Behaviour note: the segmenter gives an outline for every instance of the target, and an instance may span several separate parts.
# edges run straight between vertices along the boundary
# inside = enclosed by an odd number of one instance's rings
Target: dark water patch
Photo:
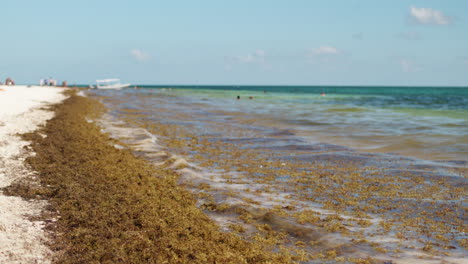
[[[294,132],[287,130],[278,130],[280,131],[276,131],[266,134],[269,136],[279,137],[284,136],[294,136],[295,134]]]
[[[348,107],[346,108],[331,108],[327,109],[327,112],[341,112],[346,113],[361,112],[365,112],[370,110],[362,108],[356,108]]]
[[[220,133],[216,133],[211,132],[207,133],[200,134],[201,137],[214,138],[218,138],[223,136],[225,134]]]
[[[395,107],[404,108],[429,109],[452,110],[467,109],[468,96],[436,95],[404,95],[392,94],[394,95],[366,96],[342,97],[336,98],[327,102],[329,104],[343,104],[353,106],[387,108],[391,108]]]
[[[437,160],[437,162],[442,163],[444,163],[448,165],[466,166],[468,166],[468,161],[458,160]]]
[[[245,138],[226,138],[212,139],[215,141],[222,141],[232,143],[256,144],[267,144],[265,145],[271,144],[289,142],[289,143],[294,142],[298,142],[296,143],[302,142],[301,140],[297,139],[290,139],[276,138],[256,137],[247,137]]]
[[[291,124],[303,126],[322,126],[333,125],[332,123],[324,122],[313,121],[308,119],[284,119],[286,120],[280,120],[286,124]]]
[[[191,126],[202,125],[199,122],[186,120],[168,120],[164,121],[165,124],[178,125]]]
[[[332,144],[322,143],[318,143],[310,145],[298,144],[279,145],[273,146],[263,146],[265,147],[258,146],[254,148],[270,149],[268,150],[279,151],[300,151],[321,152],[342,151],[352,151],[352,149],[347,147]]]
[[[466,124],[460,123],[448,123],[440,125],[442,126],[449,127],[462,128],[466,127]]]
[[[307,162],[311,162],[324,163],[331,166],[336,165],[334,166],[339,166],[345,164],[351,163],[355,166],[362,166],[366,165],[371,158],[364,156],[356,155],[353,153],[322,153],[318,154],[309,154],[291,155],[287,155],[281,156],[281,159],[290,160],[299,160]]]

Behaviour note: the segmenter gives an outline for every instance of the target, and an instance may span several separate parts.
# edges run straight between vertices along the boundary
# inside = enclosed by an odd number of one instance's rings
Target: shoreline
[[[180,182],[198,196],[200,207],[225,230],[233,230],[231,224],[236,223],[249,226],[247,230],[261,230],[263,224],[274,231],[289,229],[291,225],[284,222],[291,221],[304,235],[311,230],[319,232],[318,238],[306,235],[298,238],[293,235],[292,242],[305,242],[303,249],[312,244],[311,252],[324,260],[336,253],[337,259],[370,257],[399,263],[448,261],[446,263],[463,263],[461,257],[467,245],[462,234],[450,229],[463,230],[461,211],[463,170],[440,172],[440,168],[399,156],[391,157],[348,150],[339,146],[326,144],[300,145],[295,137],[283,131],[271,131],[262,127],[250,130],[235,123],[230,126],[218,123],[215,114],[198,109],[203,114],[178,111],[163,103],[164,97],[154,97],[147,99],[144,94],[119,96],[90,92],[103,101],[113,111],[103,129],[129,145],[137,154],[150,160],[157,166],[170,166],[181,174]],[[202,130],[197,126],[200,119],[206,121]],[[231,137],[225,137],[224,129],[230,129]],[[438,215],[439,209],[448,207],[442,215]],[[281,143],[285,145],[281,148],[270,147]],[[140,104],[126,104],[138,99]],[[282,221],[280,217],[286,217],[288,221]],[[445,178],[438,174],[449,176]]]
[[[274,252],[274,245],[263,241],[249,241],[232,232],[224,232],[198,208],[192,194],[177,183],[178,176],[173,170],[165,168],[155,168],[145,160],[134,156],[130,150],[116,147],[119,142],[108,137],[94,121],[102,110],[102,106],[92,99],[72,94],[64,103],[55,107],[56,116],[40,131],[29,133],[23,136],[33,141],[32,147],[37,155],[27,158],[27,163],[39,172],[42,186],[29,191],[49,201],[48,213],[58,220],[48,226],[56,235],[50,246],[57,252],[55,261],[69,263],[114,262],[135,263],[213,263],[289,263],[300,260],[303,256],[282,250]]]
[[[33,220],[33,218],[38,217],[47,204],[45,201],[35,200],[26,200],[16,196],[7,196],[5,188],[18,181],[29,179],[34,180],[36,173],[28,168],[24,163],[25,158],[34,155],[32,151],[24,149],[31,143],[20,138],[19,134],[31,132],[39,128],[49,119],[53,117],[54,113],[45,109],[50,105],[58,103],[66,97],[60,93],[65,89],[53,87],[19,86],[0,86],[0,190],[0,237],[0,263],[31,263],[35,262],[50,263],[52,252],[46,245],[48,240],[43,221]]]
[[[466,149],[467,138],[462,135],[466,131],[466,118],[468,111],[464,110],[463,103],[467,90],[458,96],[452,95],[417,96],[389,95],[376,96],[357,90],[355,94],[331,93],[324,97],[316,93],[306,91],[296,94],[284,88],[282,93],[270,91],[264,93],[260,90],[245,91],[223,90],[215,86],[212,90],[195,87],[188,89],[158,89],[149,86],[147,89],[129,90],[124,94],[137,98],[137,94],[157,94],[168,98],[159,104],[171,107],[174,103],[181,106],[174,112],[197,113],[197,109],[204,109],[214,118],[233,118],[235,122],[249,123],[269,128],[276,128],[291,132],[312,143],[325,142],[349,147],[363,152],[382,153],[389,153],[442,163],[446,161],[468,161]],[[436,105],[437,97],[441,97],[442,105]],[[129,101],[138,108],[141,104]],[[197,105],[193,110],[189,103]],[[255,100],[247,100],[251,95]],[[241,100],[235,100],[237,94]]]
[[[9,251],[10,263],[25,261],[13,258],[23,257],[43,263],[50,263],[54,254],[49,248],[44,247],[46,234],[44,222],[33,221],[23,215],[34,213],[36,218],[45,207],[44,199],[50,203],[47,212],[47,230],[53,230],[54,240],[47,243],[55,252],[55,257],[63,262],[118,261],[158,261],[169,260],[243,262],[255,263],[269,260],[275,263],[318,259],[365,263],[382,259],[367,259],[365,255],[343,258],[340,251],[353,249],[345,245],[328,244],[318,229],[300,229],[282,220],[284,210],[294,212],[301,202],[294,202],[289,206],[273,210],[261,211],[254,208],[258,194],[249,191],[251,195],[242,199],[249,205],[245,208],[212,201],[208,194],[200,206],[196,199],[205,191],[217,187],[202,182],[193,186],[186,178],[202,176],[190,173],[191,164],[185,160],[186,156],[168,156],[157,169],[134,152],[144,151],[130,147],[106,130],[97,114],[102,111],[102,106],[93,102],[93,98],[74,96],[53,107],[55,114],[42,108],[47,107],[45,103],[54,101],[43,94],[30,100],[37,109],[21,113],[48,112],[48,119],[55,115],[41,130],[35,130],[46,121],[24,113],[25,119],[17,119],[29,128],[15,132],[23,134],[22,146],[25,138],[33,142],[26,156],[12,155],[10,160],[24,166],[24,160],[39,173],[42,186],[22,186],[17,180],[12,188],[3,188],[2,193],[7,192],[21,194],[25,197],[35,198],[36,202],[13,198],[33,205],[22,210],[19,216],[34,224],[35,231],[41,230],[36,240],[42,244],[33,247],[35,255]],[[336,223],[340,230],[346,230],[353,221],[361,221],[362,216],[351,221],[341,219],[337,213],[322,214],[327,217],[321,220],[315,215],[297,215],[310,224]],[[155,126],[149,132],[137,126],[146,136],[138,138],[140,144],[158,144],[158,137],[174,134],[173,127]],[[181,133],[169,142],[159,141],[168,144],[203,147],[201,153],[207,153],[206,147],[221,147],[209,144],[201,144],[203,139]],[[218,225],[207,217],[220,213],[240,215],[242,221],[237,224]],[[315,256],[301,250],[307,243],[327,250]],[[227,177],[227,183],[243,186],[247,180]],[[288,248],[272,253],[275,247],[293,243],[299,251]],[[29,92],[36,87],[15,87],[17,92]],[[1,147],[7,144],[0,124]],[[224,192],[220,194],[236,198],[236,192]],[[243,222],[258,231],[246,231]],[[151,148],[147,153],[156,155],[158,159],[162,157]],[[355,241],[357,247],[364,247],[366,242]],[[370,221],[362,220],[362,226],[371,225]],[[395,258],[396,263],[405,263],[403,259]],[[457,263],[457,259],[446,258],[449,262]],[[19,139],[18,135],[11,135],[10,139]],[[2,255],[4,249],[0,247],[0,263]],[[195,198],[187,190],[195,191]],[[30,155],[32,148],[37,155]],[[284,232],[292,234],[292,240]],[[183,171],[187,175],[176,175]],[[28,176],[31,172],[22,171]],[[184,142],[191,137],[191,142]],[[0,224],[0,235],[3,230]],[[277,164],[279,168],[285,164]],[[436,260],[428,258],[428,262]],[[4,183],[10,185],[13,181]],[[373,249],[385,250],[377,247]]]

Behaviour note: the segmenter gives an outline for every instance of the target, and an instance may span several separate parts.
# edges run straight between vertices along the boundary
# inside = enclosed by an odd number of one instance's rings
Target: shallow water
[[[220,87],[211,87],[211,89],[141,89],[138,93],[156,94],[169,104],[176,106],[179,111],[191,112],[199,110],[209,112],[230,112],[227,117],[261,125],[290,130],[310,143],[325,142],[376,152],[393,152],[426,159],[468,160],[468,88],[439,89],[433,88],[375,88],[371,90],[367,88],[307,88],[269,88],[277,92],[249,90],[225,90]],[[318,91],[328,92],[323,97]],[[234,100],[238,94],[241,100]]]
[[[388,109],[381,105],[395,105],[394,99],[381,98],[366,100],[359,96],[330,95],[298,94],[252,91],[141,89],[116,91],[92,91],[111,109],[103,124],[108,132],[121,139],[139,154],[160,166],[169,166],[181,174],[181,183],[195,193],[202,208],[226,230],[233,230],[233,223],[245,226],[247,235],[258,232],[266,236],[272,232],[287,233],[281,244],[298,248],[320,258],[309,262],[337,261],[342,256],[351,263],[353,258],[374,257],[382,262],[441,261],[461,263],[467,252],[466,220],[467,120],[460,117],[467,109],[458,101],[439,110],[430,109],[419,113],[414,106],[410,109]],[[441,111],[449,111],[452,117],[440,117]],[[236,100],[237,93],[241,95],[241,100]],[[407,155],[392,154],[387,152],[403,153]]]

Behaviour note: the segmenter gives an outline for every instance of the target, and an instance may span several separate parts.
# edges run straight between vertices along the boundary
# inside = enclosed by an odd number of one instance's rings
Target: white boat
[[[130,86],[132,84],[124,84],[120,83],[120,79],[105,79],[101,80],[96,80],[96,86],[91,88],[102,89],[120,89],[125,88]]]

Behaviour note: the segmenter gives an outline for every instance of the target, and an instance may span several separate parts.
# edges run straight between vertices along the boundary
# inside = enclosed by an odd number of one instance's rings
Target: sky
[[[42,78],[52,77],[60,81],[67,80],[69,84],[92,84],[96,79],[115,78],[135,84],[247,85],[373,85],[468,86],[468,0],[288,0],[237,0],[233,1],[211,0],[174,0],[170,1],[144,0],[125,1],[121,0],[1,0],[0,31],[0,81],[10,76],[18,83],[35,84]]]

